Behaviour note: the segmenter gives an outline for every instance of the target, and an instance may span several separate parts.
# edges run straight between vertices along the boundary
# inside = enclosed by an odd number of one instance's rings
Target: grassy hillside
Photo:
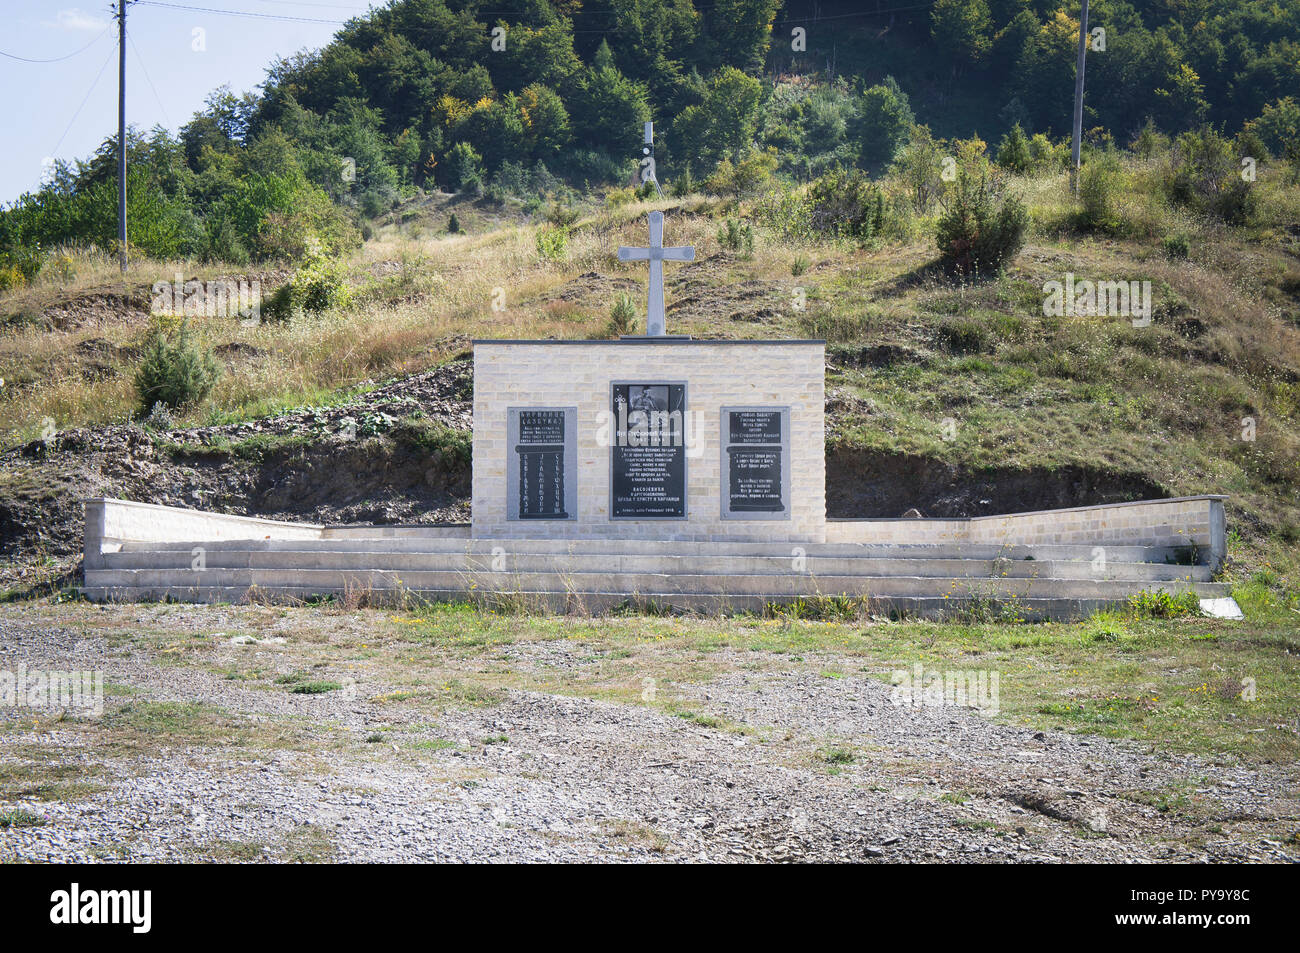
[[[761,203],[694,196],[643,204],[620,192],[582,204],[563,251],[541,254],[537,236],[556,227],[512,204],[429,195],[377,221],[374,236],[346,264],[351,301],[324,314],[249,326],[235,318],[189,318],[188,325],[226,367],[209,398],[176,414],[173,428],[231,425],[295,407],[339,405],[376,386],[462,356],[473,337],[589,337],[610,335],[610,305],[629,292],[643,314],[644,270],[615,261],[617,244],[642,242],[647,210],[664,209],[670,241],[697,245],[697,261],[668,269],[669,328],[702,337],[821,336],[828,340],[830,506],[840,514],[896,515],[913,501],[930,515],[1002,511],[1159,494],[1224,493],[1244,564],[1286,563],[1300,532],[1300,389],[1300,191],[1278,166],[1262,170],[1260,213],[1249,227],[1231,227],[1192,217],[1159,199],[1150,164],[1131,157],[1122,168],[1115,229],[1082,231],[1064,175],[1021,176],[1011,183],[1027,200],[1033,223],[1024,249],[1005,271],[985,281],[954,278],[934,266],[933,213],[903,218],[868,243],[788,239],[766,225]],[[149,282],[179,272],[188,280],[236,273],[228,266],[139,261],[123,281],[106,261],[79,254],[0,300],[0,421],[6,446],[17,448],[53,430],[128,423],[137,409],[132,377],[149,330],[182,319],[149,313]],[[1125,317],[1045,317],[1043,284],[1070,274],[1079,279],[1151,281],[1152,325],[1138,328]],[[59,454],[32,452],[8,451],[0,492],[36,492],[31,465],[53,466]],[[724,248],[719,239],[727,221],[753,222],[754,250]],[[265,292],[286,280],[290,271],[261,273]],[[159,443],[170,439],[148,422],[140,434]],[[1186,258],[1163,237],[1186,237]],[[445,230],[454,211],[464,232]],[[76,476],[57,492],[79,493]]]

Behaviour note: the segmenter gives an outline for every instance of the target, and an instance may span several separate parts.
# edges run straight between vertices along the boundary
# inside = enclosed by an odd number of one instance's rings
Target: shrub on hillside
[[[1118,198],[1122,185],[1122,171],[1118,160],[1112,153],[1095,153],[1082,168],[1079,179],[1080,223],[1085,228],[1100,230],[1111,230],[1119,224]]]
[[[996,272],[1016,256],[1022,246],[1029,221],[1029,213],[1020,198],[1006,192],[1003,176],[981,164],[974,172],[963,164],[958,170],[956,181],[942,200],[943,210],[936,224],[935,238],[942,262],[948,268],[961,274]]]
[[[1029,141],[1029,149],[1031,165],[1031,169],[1036,172],[1052,172],[1057,171],[1068,166],[1070,153],[1068,141],[1055,144],[1043,133],[1037,133]]]
[[[1185,259],[1189,257],[1190,251],[1190,241],[1186,234],[1178,233],[1167,236],[1162,242],[1162,247],[1168,256],[1173,259]]]
[[[27,246],[20,245],[6,248],[0,246],[0,291],[20,286],[36,277],[45,265],[46,256],[38,241]]]
[[[845,170],[841,168],[832,171],[814,181],[807,190],[808,224],[817,233],[866,241],[881,231],[885,218],[885,203],[882,191],[860,170]]]
[[[913,126],[909,141],[899,153],[891,169],[892,176],[904,186],[915,210],[921,213],[927,212],[933,202],[943,192],[941,173],[944,154],[943,144],[934,138],[927,126]]]
[[[343,263],[315,256],[290,279],[292,306],[310,314],[319,314],[332,309],[345,307],[351,301],[351,290],[347,282],[347,273]]]
[[[1033,158],[1030,147],[1030,142],[1019,123],[1016,123],[1003,139],[999,146],[996,159],[998,165],[1014,173],[1023,174],[1029,171],[1033,165]]]
[[[567,257],[569,233],[568,227],[547,225],[537,230],[535,237],[535,243],[538,254],[542,260],[553,261],[562,261]]]
[[[1185,133],[1176,140],[1164,180],[1165,192],[1172,201],[1231,224],[1245,224],[1253,218],[1257,207],[1257,199],[1251,183],[1242,179],[1240,160],[1231,142],[1208,126],[1197,131]]]
[[[714,195],[732,197],[745,197],[759,194],[771,183],[772,175],[779,163],[775,149],[763,150],[751,150],[734,164],[728,156],[719,161],[714,171],[703,183],[704,192]]]
[[[610,309],[609,323],[606,330],[606,337],[617,337],[632,332],[637,318],[637,307],[631,295],[624,293],[617,297]]]
[[[455,192],[465,191],[477,194],[483,190],[484,173],[481,155],[467,142],[456,142],[446,155],[446,164],[448,171],[448,186]]]
[[[263,297],[260,306],[260,316],[262,320],[270,322],[284,322],[291,319],[294,308],[292,282],[285,282]]]
[[[169,408],[179,408],[202,400],[211,390],[220,374],[220,366],[210,351],[202,350],[192,342],[187,326],[183,324],[175,337],[165,335],[160,331],[154,333],[146,344],[142,361],[134,379],[140,412],[147,415],[159,404]]]
[[[1149,160],[1167,151],[1170,144],[1168,136],[1161,132],[1149,116],[1132,141],[1131,148],[1139,157]]]
[[[754,249],[754,238],[751,226],[747,223],[734,219],[728,218],[718,231],[718,241],[723,248],[746,257],[752,256]]]

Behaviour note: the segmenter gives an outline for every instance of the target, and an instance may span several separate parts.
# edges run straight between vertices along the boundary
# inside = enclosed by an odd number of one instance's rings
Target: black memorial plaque
[[[756,410],[730,411],[728,415],[729,445],[746,444],[764,444],[781,446],[782,440],[782,429],[781,424],[782,412],[779,408],[771,410]]]
[[[519,415],[519,437],[515,449],[518,469],[518,519],[568,519],[565,509],[565,446],[566,410],[520,410]]]
[[[685,405],[685,385],[662,383],[617,383],[612,385],[612,410],[615,422],[613,445],[611,449],[611,517],[623,519],[681,519],[686,517],[686,453],[684,423]]]
[[[724,428],[727,438],[724,453],[726,476],[724,516],[730,518],[779,518],[789,514],[786,432],[788,408],[724,408]]]
[[[731,447],[730,452],[729,493],[729,508],[731,512],[783,512],[785,508],[782,499],[782,451],[780,447]]]

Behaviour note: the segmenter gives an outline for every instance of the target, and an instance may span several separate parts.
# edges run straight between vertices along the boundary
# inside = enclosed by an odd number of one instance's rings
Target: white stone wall
[[[585,538],[823,541],[825,532],[824,345],[820,342],[670,341],[658,342],[480,342],[475,343],[472,523],[475,538],[547,536]],[[687,449],[687,520],[610,520],[610,448],[597,442],[602,413],[610,408],[612,381],[685,381],[687,412],[700,415],[701,446]],[[572,521],[508,521],[506,517],[507,407],[574,406],[578,407],[578,516]],[[789,405],[792,515],[788,521],[725,521],[721,519],[720,470],[720,410],[727,405]]]
[[[1059,545],[1072,544],[1171,547],[1194,546],[1208,554],[1211,565],[1220,564],[1225,553],[1225,522],[1222,496],[1205,496],[1102,505],[963,519],[894,519],[832,520],[827,525],[827,543],[942,543],[953,542],[1006,545]]]
[[[288,522],[208,512],[111,498],[93,498],[85,501],[84,559],[87,567],[98,565],[102,552],[119,550],[123,541],[154,541],[159,542],[282,539],[319,539],[323,535],[320,524]]]

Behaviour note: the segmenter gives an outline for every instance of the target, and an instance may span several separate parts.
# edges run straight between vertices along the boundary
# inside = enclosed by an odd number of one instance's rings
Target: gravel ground
[[[274,668],[292,647],[302,616],[260,630],[261,643],[218,634],[199,667],[82,624],[58,624],[57,614],[0,606],[0,669],[103,669],[110,686],[104,726],[42,717],[33,729],[29,710],[6,710],[0,718],[0,777],[12,782],[39,761],[44,775],[81,776],[98,788],[55,799],[35,794],[0,802],[0,816],[19,809],[44,817],[41,825],[0,827],[0,861],[346,860],[351,861],[605,861],[1184,862],[1295,861],[1300,853],[1282,834],[1298,817],[1293,766],[1227,766],[1130,743],[996,724],[966,709],[910,709],[892,705],[888,686],[867,677],[822,678],[811,659],[783,670],[755,667],[752,657],[718,653],[715,678],[673,685],[681,704],[714,718],[689,720],[657,706],[508,688],[481,704],[442,707],[431,726],[427,710],[395,708],[376,699],[403,686],[367,671],[342,690],[314,696],[275,691],[221,675],[221,666],[259,660]],[[209,736],[194,744],[135,743],[109,726],[121,704],[196,702],[219,707],[254,732],[288,739],[277,744]],[[465,671],[491,661],[544,675],[587,664],[588,645],[551,640],[516,643],[457,661]],[[157,606],[98,609],[124,629],[161,615],[178,628],[222,625],[231,608]],[[319,613],[320,639],[365,637],[367,615]],[[1173,790],[1183,799],[1174,810],[1162,799]]]

